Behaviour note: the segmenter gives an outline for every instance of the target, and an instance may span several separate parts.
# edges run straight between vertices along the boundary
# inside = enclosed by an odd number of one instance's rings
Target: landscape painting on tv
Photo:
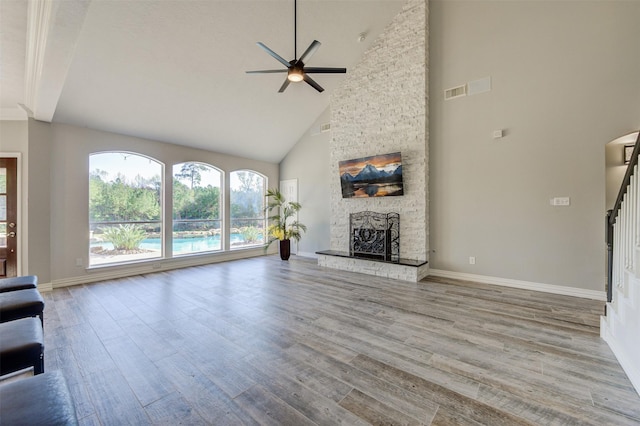
[[[387,154],[342,161],[339,162],[339,169],[343,198],[359,198],[389,196],[398,196],[403,195],[403,183],[401,157],[401,152]]]

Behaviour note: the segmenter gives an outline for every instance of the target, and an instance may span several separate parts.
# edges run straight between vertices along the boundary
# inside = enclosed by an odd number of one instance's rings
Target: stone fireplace
[[[317,252],[319,265],[327,267],[411,281],[418,281],[428,274],[428,261],[422,260],[404,259],[400,257],[400,215],[396,213],[380,213],[369,211],[362,211],[349,214],[349,237],[347,242],[350,250],[326,250]]]
[[[349,70],[350,77],[331,96],[330,185],[330,249],[317,252],[319,266],[409,281],[419,281],[428,275],[429,241],[429,223],[428,92],[428,2],[421,0],[407,0],[399,13],[367,50],[358,64]],[[339,161],[401,151],[404,183],[404,195],[391,197],[343,198],[339,175]],[[399,215],[397,227],[385,225],[381,229],[353,226],[350,219],[351,215],[366,211],[389,213],[394,212]]]

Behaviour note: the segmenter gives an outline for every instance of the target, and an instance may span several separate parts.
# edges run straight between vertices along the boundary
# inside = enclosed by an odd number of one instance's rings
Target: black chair
[[[16,426],[21,425],[47,425],[66,426],[78,425],[74,407],[65,379],[59,371],[55,371],[27,378],[13,381],[0,385],[0,424]]]
[[[38,279],[36,275],[29,275],[31,276],[26,276],[6,278],[0,278],[0,293],[19,290],[30,289],[37,289]]]
[[[39,316],[43,327],[44,325],[43,316],[44,304],[44,300],[37,289],[26,289],[0,293],[0,323],[11,321],[18,319]]]
[[[18,320],[7,322],[0,324],[0,375],[9,374],[27,368],[33,367],[35,376],[44,372],[44,340],[42,327],[40,321],[36,318],[24,318]]]

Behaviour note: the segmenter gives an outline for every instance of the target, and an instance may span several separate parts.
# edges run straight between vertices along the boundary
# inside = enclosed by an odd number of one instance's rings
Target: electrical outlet
[[[472,256],[470,257],[469,258],[469,264],[474,265],[476,264],[476,258]]]
[[[81,258],[76,258],[75,263],[76,267],[82,267],[83,265],[83,259]]]

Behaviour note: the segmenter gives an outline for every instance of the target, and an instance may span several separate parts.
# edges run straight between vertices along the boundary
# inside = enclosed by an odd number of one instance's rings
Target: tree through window
[[[163,238],[162,219],[162,182],[163,168],[162,164],[148,157],[128,152],[104,152],[90,155],[89,196],[90,253],[89,260],[90,266],[118,263],[162,257]]]
[[[173,255],[179,255],[210,251],[222,250],[221,239],[222,235],[221,222],[221,191],[222,173],[217,169],[206,164],[195,162],[189,162],[173,165]]]
[[[264,209],[266,180],[263,176],[255,172],[247,170],[235,171],[230,174],[230,186],[231,248],[236,248],[260,245],[264,244],[265,226],[266,221]]]

